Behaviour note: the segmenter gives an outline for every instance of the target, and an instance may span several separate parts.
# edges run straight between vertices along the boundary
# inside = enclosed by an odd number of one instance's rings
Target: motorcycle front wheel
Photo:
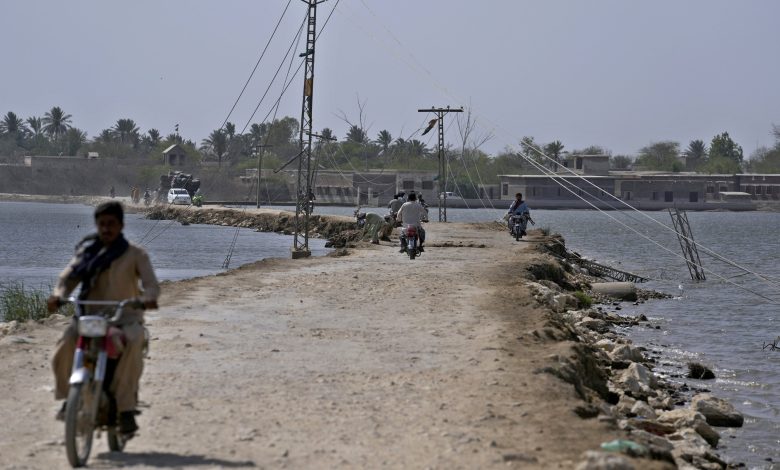
[[[86,384],[73,384],[70,388],[67,400],[65,418],[65,443],[67,456],[70,464],[73,468],[85,466],[91,451],[95,423],[84,388]]]

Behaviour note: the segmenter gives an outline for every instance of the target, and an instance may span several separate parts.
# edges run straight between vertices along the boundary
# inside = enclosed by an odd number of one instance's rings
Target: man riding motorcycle
[[[391,215],[394,221],[398,220],[397,219],[397,214],[400,209],[404,203],[404,194],[400,193],[394,195],[394,199],[389,202],[388,207]]]
[[[77,253],[59,277],[57,284],[47,302],[48,311],[55,312],[62,302],[80,283],[79,300],[108,300],[119,301],[130,298],[139,298],[147,309],[157,308],[159,285],[147,253],[144,249],[127,241],[122,234],[123,225],[123,208],[119,202],[111,201],[99,205],[94,212],[97,233],[86,237],[77,247]],[[142,373],[144,336],[143,311],[128,309],[122,317],[121,327],[126,343],[117,364],[110,390],[115,399],[119,418],[119,432],[130,436],[138,430],[135,418],[139,382]],[[59,340],[52,361],[52,366],[55,377],[55,399],[67,399],[70,376],[78,334],[77,323],[73,321]],[[56,418],[63,419],[65,408],[64,404]]]
[[[428,212],[421,204],[417,203],[417,197],[415,193],[410,193],[408,196],[408,201],[402,205],[397,214],[397,221],[400,222],[401,226],[411,225],[415,226],[419,235],[420,242],[419,251],[424,251],[423,246],[425,239],[425,232],[422,226],[422,221],[427,220]],[[400,252],[405,252],[405,245],[402,239]]]
[[[522,198],[522,193],[516,193],[516,198],[513,202],[508,211],[506,219],[507,220],[508,228],[511,233],[513,224],[512,216],[521,216],[526,213],[527,217],[523,217],[521,221],[521,235],[523,236],[527,235],[526,232],[527,223],[530,218],[530,211],[526,203]]]

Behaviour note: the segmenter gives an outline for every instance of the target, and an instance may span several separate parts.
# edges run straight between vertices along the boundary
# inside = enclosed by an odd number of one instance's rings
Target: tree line
[[[210,132],[199,144],[175,132],[165,135],[153,128],[143,132],[133,119],[122,118],[90,139],[86,132],[73,125],[73,117],[57,105],[40,116],[21,117],[9,110],[0,120],[0,155],[52,155],[75,156],[97,151],[101,157],[133,160],[143,163],[159,162],[162,151],[173,143],[181,145],[190,156],[190,161],[212,161],[236,173],[255,166],[257,154],[262,151],[266,168],[276,168],[299,153],[300,126],[297,119],[287,116],[269,122],[255,123],[240,132],[232,122]],[[750,159],[745,159],[742,148],[726,132],[716,135],[707,143],[700,139],[692,140],[684,151],[676,141],[658,141],[641,148],[635,157],[612,154],[607,148],[597,145],[568,151],[560,140],[539,144],[530,136],[522,137],[518,149],[507,148],[491,156],[480,148],[494,137],[490,134],[477,134],[476,124],[470,113],[455,117],[458,143],[447,143],[445,150],[448,164],[448,189],[468,197],[476,197],[479,184],[496,184],[499,175],[526,172],[536,164],[553,169],[569,155],[609,155],[612,169],[638,169],[664,171],[697,171],[709,173],[780,172],[780,126],[773,126],[775,145],[758,149]],[[438,170],[437,152],[428,145],[435,145],[435,132],[425,142],[417,129],[408,136],[394,136],[385,128],[372,136],[365,122],[363,106],[360,102],[358,121],[353,123],[345,114],[341,118],[349,125],[346,135],[340,140],[329,127],[322,129],[314,140],[313,156],[317,168],[336,171],[401,170]],[[530,167],[526,157],[535,161]]]

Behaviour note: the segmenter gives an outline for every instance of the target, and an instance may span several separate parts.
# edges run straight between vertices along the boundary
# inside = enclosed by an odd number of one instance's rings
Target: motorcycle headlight
[[[83,316],[79,318],[78,327],[79,335],[89,337],[104,337],[107,331],[108,323],[104,317],[100,316]]]

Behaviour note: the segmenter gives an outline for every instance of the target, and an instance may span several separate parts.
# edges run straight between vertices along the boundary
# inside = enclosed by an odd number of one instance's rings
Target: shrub
[[[0,284],[0,317],[3,321],[7,322],[15,320],[21,322],[32,320],[39,320],[48,317],[47,305],[48,291],[41,289],[26,289],[23,283],[19,282],[10,282],[12,283]]]
[[[36,319],[44,318],[48,313],[46,307],[46,296],[42,291],[36,290],[26,290],[23,283],[14,282],[12,283],[0,285],[0,314],[4,321],[25,321],[31,319]]]
[[[573,295],[577,298],[579,308],[587,308],[591,306],[593,302],[592,298],[584,292],[580,290],[575,291]]]

